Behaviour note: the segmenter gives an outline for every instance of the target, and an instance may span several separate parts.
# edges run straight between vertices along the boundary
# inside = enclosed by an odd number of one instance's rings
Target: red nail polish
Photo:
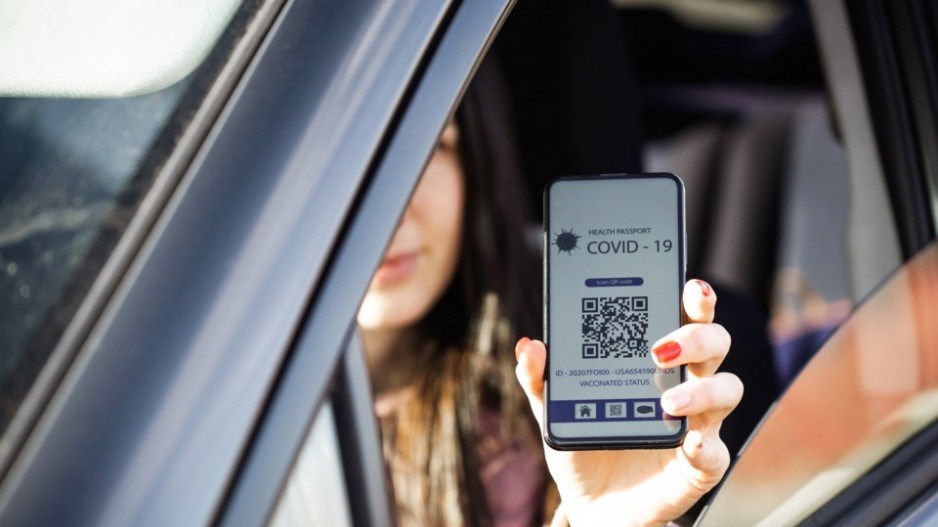
[[[679,357],[682,349],[678,343],[671,341],[673,342],[668,342],[652,350],[656,358],[659,363],[666,363]]]
[[[705,282],[701,280],[695,280],[701,288],[703,296],[706,297],[710,296],[710,295],[712,291],[709,285]]]

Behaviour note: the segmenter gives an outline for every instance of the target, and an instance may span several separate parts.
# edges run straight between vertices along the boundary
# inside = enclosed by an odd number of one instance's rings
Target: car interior
[[[641,171],[676,172],[685,181],[688,242],[688,276],[712,280],[722,301],[716,315],[734,337],[734,349],[723,368],[738,374],[747,386],[747,397],[724,429],[726,442],[737,451],[774,400],[849,312],[858,296],[851,288],[847,230],[849,184],[845,156],[834,126],[807,4],[799,1],[766,3],[746,21],[720,11],[718,2],[685,3],[620,1],[519,3],[495,43],[493,53],[506,73],[524,170],[536,202],[547,179],[563,175]]]
[[[850,344],[876,336],[863,330],[863,322],[887,317],[906,346],[920,350],[911,368],[922,378],[914,387],[871,383],[886,400],[869,401],[870,411],[828,415],[833,420],[864,422],[862,439],[833,438],[839,453],[864,441],[880,444],[878,420],[887,421],[894,446],[931,422],[934,395],[927,389],[937,379],[926,327],[936,285],[934,250],[913,263],[914,270],[893,275],[904,259],[885,187],[870,185],[846,147],[828,71],[821,43],[808,0],[518,0],[484,60],[502,73],[520,160],[535,211],[529,222],[539,231],[541,194],[546,182],[557,176],[630,172],[674,172],[686,185],[688,278],[701,277],[713,284],[720,300],[716,317],[733,335],[733,350],[722,368],[742,378],[747,394],[721,432],[733,455],[745,451],[750,436],[786,389],[794,391],[793,406],[779,412],[797,423],[815,403],[816,387],[839,385],[840,379],[815,373],[801,386],[791,384],[826,343],[834,350],[819,361],[846,360],[868,375],[870,365],[890,369],[885,356]],[[0,357],[0,430],[7,426],[60,334],[42,328],[65,328],[108,253],[144,194],[161,158],[150,153],[177,130],[165,128],[171,117],[192,102],[186,94],[200,78],[198,72],[167,88],[145,93],[179,79],[140,80],[126,89],[132,97],[36,99],[24,91],[0,99],[0,276],[0,348],[16,351]],[[371,403],[341,390],[360,382],[364,368],[354,336],[334,389],[319,410],[294,470],[323,477],[311,491],[288,485],[271,522],[290,526],[323,512],[310,510],[311,493],[319,504],[348,504],[344,497],[321,492],[349,485],[343,478],[343,411]],[[226,9],[203,15],[214,21],[213,40],[234,15],[234,2],[216,2]],[[348,524],[357,511],[337,506],[323,524]],[[800,437],[809,455],[840,468],[825,450],[810,451],[812,436]],[[744,466],[741,482],[757,480],[764,465]],[[724,501],[712,526],[735,513]],[[704,500],[679,522],[690,525],[705,504]],[[374,423],[355,422],[356,432],[377,433]],[[768,501],[751,507],[753,519],[772,506]],[[818,485],[808,467],[797,483]],[[776,498],[781,503],[793,492],[794,482]],[[812,500],[831,498],[822,488]],[[791,524],[793,516],[783,516],[776,524]],[[378,458],[369,460],[373,471],[382,465]],[[88,131],[84,135],[65,132],[76,127]],[[873,456],[858,463],[869,470]],[[748,496],[737,485],[732,496]],[[85,95],[100,96],[92,84]],[[911,283],[920,293],[902,292]],[[378,491],[368,500],[384,500]]]

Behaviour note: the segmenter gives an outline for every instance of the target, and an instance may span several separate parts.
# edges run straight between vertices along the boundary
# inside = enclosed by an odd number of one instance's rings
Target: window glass
[[[934,322],[934,313],[938,311],[938,244],[932,244],[896,273],[855,311],[805,368],[752,439],[706,515],[703,525],[794,525],[842,491],[906,441],[938,418],[938,326]]]
[[[0,3],[0,21],[4,22],[0,36],[0,95],[89,97],[118,96],[148,93],[171,85],[185,77],[205,58],[238,7],[239,0],[203,0],[196,2],[153,0],[13,0]]]
[[[16,350],[22,350],[42,326],[43,320],[60,295],[70,275],[85,257],[97,235],[113,226],[104,220],[110,216],[127,216],[118,200],[184,90],[184,82],[171,88],[151,95],[126,99],[0,99],[0,260],[5,275],[0,285],[0,347],[6,351],[2,358],[4,367],[18,362]]]
[[[0,432],[6,428],[119,240],[154,179],[198,107],[222,61],[216,58],[202,62],[192,74],[180,69],[180,61],[191,64],[193,57],[177,57],[177,61],[154,64],[152,68],[173,68],[172,77],[183,79],[155,92],[127,97],[66,98],[68,82],[85,83],[87,77],[57,78],[65,87],[49,97],[0,96]],[[256,2],[239,15],[218,46],[230,49]],[[0,41],[0,57],[32,37],[5,35]],[[193,53],[200,62],[208,52],[201,45],[178,53]],[[223,16],[214,16],[212,28],[232,20],[230,10]],[[15,66],[0,61],[1,71],[10,73]],[[212,30],[213,40],[222,32]],[[12,9],[11,5],[4,5],[0,11]]]
[[[276,508],[271,523],[272,527],[313,526],[352,526],[351,516],[332,405],[327,401],[320,409],[305,443],[301,448],[299,459],[293,467],[285,489]]]

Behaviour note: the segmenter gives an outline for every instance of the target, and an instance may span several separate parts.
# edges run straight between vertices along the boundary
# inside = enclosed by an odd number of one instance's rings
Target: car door
[[[353,525],[379,524],[390,517],[378,446],[360,352],[351,342],[355,310],[425,163],[477,62],[511,6],[507,1],[328,2],[315,0],[270,0],[242,5],[199,71],[187,80],[181,102],[159,134],[137,172],[152,175],[123,213],[131,219],[108,240],[95,242],[97,264],[73,279],[72,302],[43,333],[45,344],[3,435],[0,523],[7,525],[144,525],[263,524],[270,519],[314,419],[339,439],[341,491]]]
[[[933,3],[910,0],[894,2],[815,1],[811,3],[840,136],[848,152],[852,184],[853,230],[852,248],[855,259],[866,253],[875,263],[878,251],[889,252],[896,246],[905,262],[880,283],[872,266],[860,266],[852,279],[855,290],[873,289],[792,384],[747,443],[733,469],[697,523],[706,525],[933,525],[938,517],[936,505],[938,409],[933,398],[937,387],[934,313],[938,278],[935,237],[938,170],[936,55],[938,14]]]

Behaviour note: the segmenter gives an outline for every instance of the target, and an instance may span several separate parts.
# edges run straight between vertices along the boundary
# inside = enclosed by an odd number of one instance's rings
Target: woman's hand
[[[716,298],[712,288],[702,280],[690,280],[684,288],[683,302],[689,323],[659,340],[651,349],[659,368],[687,364],[688,381],[662,393],[662,406],[668,414],[688,417],[688,432],[681,448],[649,450],[557,451],[544,445],[547,464],[560,493],[564,512],[572,526],[631,525],[660,525],[677,518],[720,481],[729,466],[730,458],[726,447],[718,435],[722,421],[736,407],[743,393],[742,383],[734,374],[716,372],[730,348],[730,337],[723,327],[712,322]],[[536,418],[543,429],[543,396],[546,349],[542,342],[524,338],[519,341],[516,348],[518,379],[527,395]]]

